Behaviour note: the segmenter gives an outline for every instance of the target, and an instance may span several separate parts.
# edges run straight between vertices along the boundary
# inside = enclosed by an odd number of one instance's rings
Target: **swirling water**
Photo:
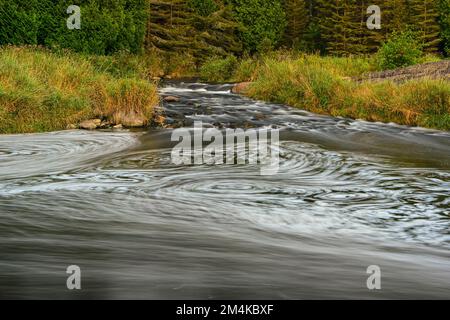
[[[196,119],[215,127],[248,127],[273,126],[281,129],[280,170],[275,176],[262,176],[254,165],[213,165],[177,166],[171,163],[171,129],[161,129],[144,132],[96,132],[70,131],[41,134],[0,136],[0,298],[83,298],[226,299],[415,298],[450,298],[450,134],[431,130],[321,116],[283,106],[254,101],[229,93],[230,86],[174,83],[160,90],[163,95],[177,95],[181,101],[164,105],[167,121],[190,126]],[[77,264],[82,269],[82,291],[69,291],[66,287],[66,267]],[[382,290],[372,292],[366,288],[367,268],[377,264],[382,270]]]

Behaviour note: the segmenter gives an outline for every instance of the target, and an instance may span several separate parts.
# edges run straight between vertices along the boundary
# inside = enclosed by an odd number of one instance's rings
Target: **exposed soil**
[[[399,83],[404,82],[409,80],[425,78],[436,79],[444,79],[450,81],[450,60],[443,60],[443,61],[427,63],[399,69],[376,72],[353,78],[354,81],[362,82],[363,81],[379,82],[380,81],[390,80]]]

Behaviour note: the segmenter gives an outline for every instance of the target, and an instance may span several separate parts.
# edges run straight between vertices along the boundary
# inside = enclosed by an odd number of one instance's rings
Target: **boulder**
[[[112,124],[108,121],[102,121],[100,125],[99,124],[99,128],[104,129],[110,128]]]
[[[147,124],[147,119],[142,115],[135,114],[133,113],[129,113],[131,114],[126,114],[121,116],[120,119],[121,119],[120,123],[125,127],[132,128],[138,128],[143,127]]]
[[[72,124],[68,124],[66,127],[66,130],[74,130],[78,128],[76,125]]]
[[[235,84],[231,90],[232,93],[237,94],[242,94],[246,92],[251,84],[253,83],[251,82],[243,82],[241,83]]]
[[[180,101],[180,98],[173,96],[168,96],[164,98],[164,101],[167,102],[176,102]]]
[[[80,129],[89,130],[95,130],[101,124],[101,120],[99,119],[93,119],[89,120],[86,120],[80,123],[79,126]]]

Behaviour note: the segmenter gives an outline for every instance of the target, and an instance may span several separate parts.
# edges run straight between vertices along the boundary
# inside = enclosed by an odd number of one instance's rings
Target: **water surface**
[[[192,126],[194,121],[202,121],[206,127],[229,128],[248,128],[272,126],[281,130],[280,169],[278,175],[261,177],[259,167],[250,165],[176,166],[170,163],[172,129],[157,129],[146,132],[98,132],[70,131],[42,134],[0,136],[0,298],[89,298],[218,299],[425,298],[450,298],[450,134],[431,130],[321,116],[283,106],[254,101],[228,93],[231,86],[173,83],[160,90],[163,95],[177,95],[181,101],[165,105],[163,112],[173,126]],[[82,290],[75,292],[66,290],[66,267],[77,264],[82,269]],[[382,291],[369,291],[366,286],[366,268],[376,264],[382,269]]]

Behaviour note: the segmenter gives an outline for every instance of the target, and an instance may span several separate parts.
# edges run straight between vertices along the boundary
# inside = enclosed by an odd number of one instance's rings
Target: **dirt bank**
[[[441,79],[450,80],[450,60],[443,60],[443,61],[427,63],[399,69],[376,72],[357,77],[351,78],[355,81],[361,82],[365,81],[378,82],[387,80],[391,80],[398,83],[404,82],[409,80],[425,78],[436,79]]]

